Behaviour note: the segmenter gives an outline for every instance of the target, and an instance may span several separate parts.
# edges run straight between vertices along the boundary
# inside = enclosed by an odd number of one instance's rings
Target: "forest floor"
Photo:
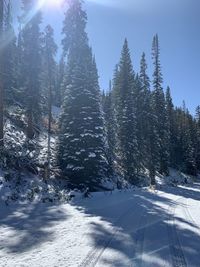
[[[6,206],[4,202],[0,202],[0,267],[67,267],[114,266],[121,267],[125,266],[148,267],[196,267],[200,266],[199,250],[200,246],[200,184],[194,183],[193,185],[173,187],[163,186],[157,192],[146,189],[139,189],[108,193],[94,193],[90,199],[78,199],[69,204],[42,203],[24,204],[11,204]]]

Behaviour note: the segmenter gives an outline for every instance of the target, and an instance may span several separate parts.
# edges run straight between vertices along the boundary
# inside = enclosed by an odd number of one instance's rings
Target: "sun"
[[[48,7],[60,7],[61,5],[65,0],[39,0],[38,3],[39,1],[39,6],[41,7],[45,7],[43,6]]]

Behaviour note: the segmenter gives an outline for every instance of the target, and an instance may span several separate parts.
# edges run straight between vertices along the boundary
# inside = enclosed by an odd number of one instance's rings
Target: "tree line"
[[[98,187],[104,178],[120,177],[133,184],[138,184],[142,176],[147,175],[151,184],[155,184],[155,177],[157,172],[165,175],[169,175],[169,167],[173,167],[192,175],[197,175],[200,169],[200,106],[197,107],[195,117],[191,115],[185,105],[178,107],[174,106],[169,87],[163,89],[163,79],[160,58],[160,49],[158,35],[153,36],[152,55],[154,70],[151,80],[148,74],[145,53],[142,54],[139,74],[134,71],[127,39],[125,39],[119,62],[115,68],[113,78],[109,85],[109,90],[102,91],[99,86],[98,79],[98,73],[94,55],[86,33],[87,15],[82,6],[82,1],[75,0],[68,3],[65,13],[62,31],[62,52],[59,63],[56,58],[58,48],[54,38],[54,31],[52,25],[47,25],[43,31],[41,30],[42,18],[42,12],[36,8],[36,0],[21,0],[22,14],[18,17],[19,27],[17,34],[15,34],[12,23],[12,10],[10,0],[0,1],[0,37],[1,41],[0,52],[0,141],[1,151],[6,151],[4,122],[9,115],[10,107],[19,106],[25,116],[25,128],[27,140],[37,140],[37,134],[42,126],[42,118],[47,115],[48,121],[47,130],[48,136],[47,171],[50,178],[52,165],[59,166],[59,175],[68,180],[70,187],[85,185],[91,188]],[[52,130],[52,105],[61,107],[61,112],[56,133],[57,142],[54,154],[56,159],[52,164],[52,153],[50,142]],[[0,156],[2,162],[5,155]]]

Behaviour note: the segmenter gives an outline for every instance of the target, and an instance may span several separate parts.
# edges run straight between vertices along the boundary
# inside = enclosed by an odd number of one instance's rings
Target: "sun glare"
[[[42,7],[44,6],[49,7],[56,7],[57,5],[57,7],[61,6],[61,4],[65,1],[63,0],[39,0],[39,6]]]

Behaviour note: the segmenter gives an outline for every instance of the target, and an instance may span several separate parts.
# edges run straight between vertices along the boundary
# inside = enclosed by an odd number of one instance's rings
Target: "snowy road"
[[[7,267],[69,267],[93,267],[114,266],[121,267],[125,266],[148,267],[200,267],[200,261],[199,253],[200,247],[200,185],[195,183],[192,187],[165,188],[155,193],[139,189],[132,191],[109,194],[100,193],[94,194],[92,199],[86,199],[78,200],[71,205],[52,205],[43,204],[6,206],[0,202],[0,267]]]

